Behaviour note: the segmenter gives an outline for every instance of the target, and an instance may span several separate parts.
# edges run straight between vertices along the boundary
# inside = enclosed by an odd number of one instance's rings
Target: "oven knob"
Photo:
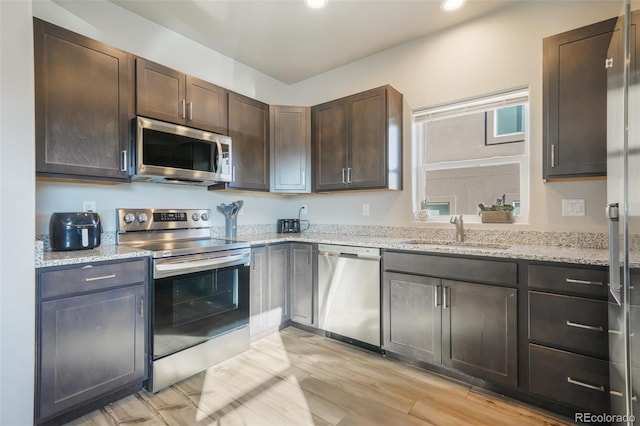
[[[135,218],[134,214],[130,213],[127,213],[124,217],[124,222],[128,224],[132,223],[135,219]]]
[[[203,221],[207,221],[209,220],[209,216],[208,213],[203,213],[202,212],[201,217]]]
[[[137,219],[139,223],[143,223],[147,221],[148,217],[146,213],[139,213]]]
[[[192,220],[194,221],[198,221],[199,219],[199,217],[197,213],[193,213],[192,216]]]

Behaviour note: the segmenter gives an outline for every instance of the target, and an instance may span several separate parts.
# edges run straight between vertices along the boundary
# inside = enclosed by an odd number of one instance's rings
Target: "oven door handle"
[[[241,254],[207,259],[182,262],[155,263],[154,268],[154,278],[160,278],[177,275],[231,266],[250,263],[250,253],[243,253]]]

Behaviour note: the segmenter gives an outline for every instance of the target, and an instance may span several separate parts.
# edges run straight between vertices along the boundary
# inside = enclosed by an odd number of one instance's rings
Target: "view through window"
[[[451,215],[465,214],[465,220],[478,221],[479,205],[509,204],[513,207],[517,222],[526,222],[528,214],[528,90],[522,89],[438,107],[414,111],[413,116],[414,130],[415,176],[414,217],[419,220],[448,220]]]

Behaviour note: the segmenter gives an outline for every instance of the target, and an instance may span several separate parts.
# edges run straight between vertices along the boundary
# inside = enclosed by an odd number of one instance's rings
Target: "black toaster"
[[[300,233],[300,221],[297,219],[277,219],[277,233]]]
[[[91,212],[57,212],[51,214],[49,225],[49,232],[51,248],[54,251],[84,250],[94,248],[99,246],[101,237],[102,228],[99,214]]]

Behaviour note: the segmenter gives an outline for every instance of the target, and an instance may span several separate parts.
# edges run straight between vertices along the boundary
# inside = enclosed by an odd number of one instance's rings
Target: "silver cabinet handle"
[[[436,307],[440,306],[439,299],[439,286],[434,286],[434,307]]]
[[[236,178],[236,167],[234,166],[232,166],[232,182],[235,182]]]
[[[113,274],[109,275],[95,277],[85,278],[85,282],[90,282],[108,279],[115,278],[116,276],[116,274]]]
[[[598,326],[593,326],[577,323],[570,321],[567,320],[566,323],[567,326],[584,329],[596,331],[600,331],[601,332],[605,330],[602,327]]]
[[[609,329],[608,332],[610,334],[618,335],[622,335],[622,331],[613,329]],[[630,337],[634,337],[634,333],[630,333],[629,335]]]
[[[622,397],[625,395],[621,392],[615,391],[614,390],[610,390],[610,395],[616,396],[618,397]],[[637,401],[637,396],[632,396],[632,401]]]
[[[554,168],[555,166],[555,144],[552,144],[551,147],[551,167]]]
[[[144,294],[141,294],[140,309],[140,316],[143,317],[144,317]]]
[[[188,120],[193,120],[193,102],[189,102],[187,105],[188,109]]]
[[[568,376],[567,377],[567,382],[575,385],[594,390],[602,392],[606,391],[604,390],[606,389],[602,386],[598,386],[585,383],[574,379]]]
[[[127,157],[127,150],[122,150],[121,153],[121,166],[120,170],[124,172],[125,172],[128,170]]]
[[[574,279],[570,278],[566,278],[566,283],[574,284],[593,285],[604,286],[604,283],[602,282],[591,281]]]
[[[186,102],[184,99],[180,101],[181,118],[186,118]]]
[[[448,287],[443,287],[443,295],[442,293],[443,299],[443,308],[446,309],[450,307],[450,288]]]
[[[343,184],[347,183],[346,180],[345,174],[346,170],[345,168],[342,168],[342,182]]]
[[[352,183],[352,168],[347,168],[347,183]]]

